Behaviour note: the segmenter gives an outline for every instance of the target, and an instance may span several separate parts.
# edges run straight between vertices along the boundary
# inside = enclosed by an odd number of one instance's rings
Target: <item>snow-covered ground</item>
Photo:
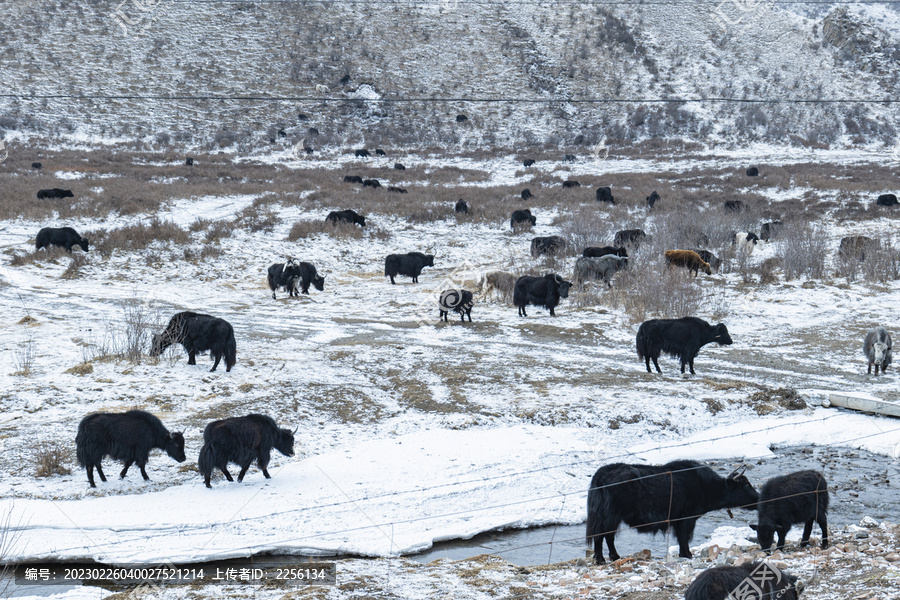
[[[438,323],[435,293],[452,285],[470,285],[482,271],[534,264],[528,253],[529,235],[514,236],[502,225],[459,223],[454,219],[412,225],[393,216],[368,214],[391,238],[342,239],[321,234],[292,243],[283,240],[297,219],[317,219],[346,205],[343,198],[324,211],[320,205],[274,206],[280,220],[273,233],[240,231],[221,241],[222,254],[205,262],[185,262],[180,248],[161,245],[104,259],[91,254],[79,277],[62,279],[68,257],[0,269],[0,303],[5,315],[0,411],[0,514],[8,515],[14,537],[5,558],[17,560],[96,560],[110,564],[192,562],[264,552],[393,557],[490,530],[583,522],[588,479],[602,463],[721,458],[767,460],[772,445],[829,444],[896,456],[900,433],[897,420],[816,407],[831,391],[867,393],[891,399],[896,395],[896,372],[867,377],[861,351],[862,332],[875,325],[895,326],[889,309],[900,300],[900,283],[872,286],[835,279],[741,286],[737,273],[700,278],[706,298],[700,317],[725,321],[735,344],[705,347],[697,358],[697,376],[679,376],[675,360],[662,358],[663,375],[648,374],[633,352],[636,324],[608,305],[579,308],[564,300],[553,319],[536,306],[522,319],[512,306],[478,297],[471,323]],[[186,437],[188,461],[179,465],[160,453],[153,454],[145,483],[134,469],[123,481],[108,460],[109,481],[92,490],[71,454],[68,475],[35,478],[34,448],[51,441],[73,451],[76,425],[87,412],[148,409]],[[239,360],[232,372],[210,372],[206,357],[189,367],[179,347],[157,361],[97,360],[95,350],[123,339],[126,314],[140,311],[159,328],[176,311],[190,309],[223,317],[235,326]],[[268,481],[252,466],[243,483],[228,483],[218,475],[206,490],[194,464],[207,421],[254,412],[270,414],[283,426],[298,427],[296,456],[274,455]],[[315,263],[326,275],[325,290],[298,299],[272,298],[265,281],[265,268],[287,254]],[[228,219],[252,203],[254,197],[225,195],[172,201],[158,215],[185,228],[197,218]],[[385,254],[436,248],[436,268],[425,270],[418,286],[401,277],[395,287],[381,274]],[[760,416],[747,398],[757,390],[795,387],[811,407]],[[6,253],[24,252],[42,224],[21,219],[2,223]],[[825,218],[832,252],[845,231],[890,233],[890,219],[838,224]],[[474,165],[491,173],[490,185],[521,183],[507,157]],[[79,230],[120,227],[148,216],[68,221]],[[649,171],[652,162],[606,160],[602,172]],[[732,155],[664,167],[677,171],[737,161]],[[535,235],[556,234],[550,210],[540,213]],[[719,546],[747,539],[750,529],[720,531]],[[28,347],[35,353],[29,374],[14,374]],[[87,360],[93,369],[85,375],[66,371]],[[335,162],[321,161],[317,168],[341,169]],[[772,256],[774,243],[753,258]]]

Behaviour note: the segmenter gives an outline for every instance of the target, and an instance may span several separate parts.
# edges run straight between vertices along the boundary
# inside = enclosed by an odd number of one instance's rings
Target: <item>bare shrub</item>
[[[893,247],[891,239],[879,240],[865,251],[864,260],[857,256],[839,254],[836,262],[838,275],[847,278],[848,282],[852,282],[861,276],[864,281],[871,283],[883,283],[900,279],[900,257]]]
[[[144,303],[136,299],[129,299],[122,306],[123,317],[120,323],[107,324],[106,331],[101,338],[83,347],[82,352],[84,362],[118,360],[123,359],[133,364],[141,364],[144,360],[154,331],[161,328],[161,315],[157,312],[152,310]]]
[[[34,458],[36,465],[35,477],[48,477],[55,474],[62,475],[67,475],[71,474],[71,470],[64,465],[72,461],[72,449],[57,442],[41,442],[34,450]]]
[[[85,254],[77,254],[73,253],[71,261],[60,277],[67,280],[75,279],[83,275],[81,268],[90,263]]]
[[[825,273],[825,261],[827,254],[827,240],[821,227],[815,226],[805,222],[785,223],[775,254],[781,259],[783,272],[786,280],[790,280],[801,277],[816,279],[824,277]]]
[[[266,205],[257,201],[251,206],[247,207],[240,212],[234,222],[234,226],[240,227],[246,229],[251,232],[271,232],[280,221],[276,212]]]
[[[759,283],[764,285],[777,282],[779,280],[775,270],[780,267],[781,261],[779,257],[772,257],[763,261],[754,267],[753,271],[759,278]]]
[[[418,210],[411,213],[406,217],[407,221],[413,224],[430,223],[436,221],[442,221],[454,214],[452,207],[448,205],[434,205],[434,206]]]
[[[28,335],[24,341],[14,350],[14,364],[15,370],[14,374],[18,376],[27,377],[32,374],[34,366],[36,354],[36,345],[32,335]]]
[[[231,236],[234,228],[234,222],[223,220],[216,220],[218,221],[213,221],[208,224],[204,238],[204,241],[208,243],[215,242],[219,242],[220,240]]]
[[[54,261],[70,255],[62,248],[54,246],[21,254],[15,254],[10,261],[10,265],[14,267],[37,263],[39,261]]]
[[[667,268],[662,261],[645,262],[636,260],[629,268],[617,274],[609,298],[612,306],[625,311],[634,322],[646,320],[650,316],[666,318],[677,318],[696,314],[703,303],[704,294],[697,280],[684,269]]]
[[[90,241],[94,250],[104,257],[109,257],[117,250],[128,252],[143,250],[155,242],[166,243],[186,244],[190,242],[190,237],[189,233],[170,221],[163,221],[155,218],[148,223],[139,223],[108,231],[102,229],[89,232],[85,235]]]
[[[606,246],[610,244],[614,234],[613,226],[608,219],[602,218],[594,206],[582,206],[571,212],[567,212],[560,215],[554,220],[554,224],[560,227],[562,236],[566,239],[568,255],[580,255],[586,247]]]

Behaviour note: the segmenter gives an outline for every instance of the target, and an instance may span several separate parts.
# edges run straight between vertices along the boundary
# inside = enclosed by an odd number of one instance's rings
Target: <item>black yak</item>
[[[691,460],[678,460],[659,466],[617,463],[600,467],[593,476],[588,493],[586,540],[589,546],[593,541],[595,561],[599,564],[604,562],[602,543],[606,539],[611,561],[620,558],[614,546],[614,538],[622,522],[642,533],[658,533],[673,529],[680,548],[679,556],[687,558],[693,557],[689,547],[697,520],[705,513],[715,510],[738,507],[752,510],[756,508],[758,493],[740,470],[736,470],[724,479],[707,466]]]
[[[355,156],[358,157],[369,157],[370,153],[365,149],[358,149],[356,150],[355,151]]]
[[[34,169],[40,170],[42,167],[42,163],[38,162],[34,162],[30,165]]]
[[[806,586],[806,582],[778,569],[766,562],[758,561],[737,566],[726,565],[713,567],[701,572],[685,592],[685,600],[771,600],[798,600]]]
[[[515,229],[522,227],[530,227],[536,225],[536,218],[531,214],[530,209],[523,209],[519,210],[513,211],[510,221],[510,228]]]
[[[761,228],[759,238],[765,242],[778,237],[783,227],[783,221],[773,221],[762,224]]]
[[[523,189],[520,195],[523,200],[527,200],[533,197],[533,195],[529,188],[524,188],[526,189]]]
[[[529,159],[525,159],[523,162],[524,167],[528,167],[532,166],[535,162],[535,160],[533,159],[527,158]]]
[[[757,167],[749,167],[746,171],[746,175],[749,177],[755,177],[759,175],[759,172]]]
[[[698,249],[694,251],[704,262],[708,263],[713,270],[718,270],[721,265],[722,261],[711,252],[707,250],[702,249]]]
[[[864,342],[864,353],[867,359],[868,365],[867,374],[871,374],[872,366],[875,365],[875,374],[877,377],[880,367],[883,374],[892,361],[892,343],[890,335],[884,327],[879,326],[869,331],[865,337]]]
[[[73,245],[81,247],[83,251],[87,252],[89,245],[88,239],[81,237],[73,228],[69,227],[56,228],[44,227],[38,233],[36,239],[36,250],[50,246],[64,247],[67,252],[71,253]]]
[[[577,158],[576,155],[570,154],[565,154],[563,160],[563,161],[568,163],[572,163],[576,162]]]
[[[471,310],[474,304],[474,297],[472,291],[457,289],[443,290],[438,298],[439,314],[439,319],[442,318],[446,323],[448,314],[452,311],[458,313],[464,322],[466,315],[471,323]]]
[[[456,115],[455,119],[457,123],[462,123],[468,121],[468,117],[466,115],[462,114],[457,114],[459,115]]]
[[[570,179],[563,182],[562,185],[563,188],[574,188],[581,187],[581,185],[579,181]]]
[[[604,247],[588,247],[584,249],[583,254],[584,257],[598,257],[610,254],[622,257],[628,257],[627,249],[623,247],[609,246]]]
[[[597,202],[606,202],[615,205],[617,204],[612,194],[610,187],[606,186],[607,187],[601,187],[596,190],[595,197]]]
[[[381,186],[379,180],[372,178],[374,179],[366,179],[362,182],[363,187],[380,188]]]
[[[181,344],[189,354],[188,365],[195,365],[195,354],[209,351],[214,363],[209,372],[214,372],[224,356],[227,373],[236,364],[236,343],[232,326],[226,320],[208,315],[186,311],[173,315],[163,333],[152,335],[150,356],[158,356],[173,344]]]
[[[418,283],[418,277],[425,266],[434,267],[434,256],[425,254],[418,252],[412,252],[405,254],[392,254],[387,256],[385,260],[385,276],[390,278],[391,284],[395,284],[395,277],[399,275],[411,277],[413,283]]]
[[[311,283],[318,291],[324,291],[324,276],[318,274],[315,266],[308,262],[300,262],[298,264],[300,272],[300,278],[298,283],[301,293],[309,295],[309,287]]]
[[[408,193],[406,189],[401,187],[395,186],[388,186],[386,190],[390,193],[400,193],[404,194]]]
[[[54,188],[52,189],[42,189],[37,192],[37,199],[60,199],[74,197],[74,195],[71,190],[67,189]]]
[[[398,163],[395,163],[393,168],[396,170],[406,170],[406,166],[401,163],[397,162]]]
[[[233,479],[227,468],[229,462],[235,463],[241,467],[237,482],[242,481],[251,463],[256,460],[266,480],[270,478],[267,468],[273,447],[286,456],[294,456],[294,435],[290,430],[278,427],[273,418],[259,414],[250,414],[243,417],[233,417],[211,422],[205,427],[203,435],[204,443],[200,451],[198,462],[199,471],[203,475],[205,486],[211,488],[210,481],[214,468],[218,468],[230,483]]]
[[[530,250],[532,258],[543,254],[554,256],[562,255],[565,251],[567,245],[565,239],[560,236],[550,236],[546,237],[536,237],[532,239]]]
[[[335,226],[341,223],[357,224],[365,228],[365,217],[360,215],[352,210],[343,210],[341,211],[333,211],[329,213],[325,219],[326,223],[329,223]]]
[[[513,303],[518,309],[518,316],[527,316],[525,308],[529,304],[548,308],[551,316],[555,316],[555,309],[561,298],[567,298],[569,290],[572,284],[557,274],[549,273],[541,277],[522,276],[516,281],[513,293]]]
[[[738,200],[734,200],[732,201],[727,201],[723,204],[725,212],[742,212],[748,209],[742,201]]]
[[[766,551],[770,550],[776,531],[778,535],[777,549],[783,550],[786,536],[792,525],[801,523],[805,526],[799,547],[807,547],[814,523],[818,523],[822,533],[822,548],[828,547],[827,512],[829,504],[828,484],[821,472],[810,470],[803,470],[770,479],[763,486],[760,492],[758,510],[758,523],[749,525],[757,532],[760,547]]]
[[[301,276],[299,264],[294,259],[289,259],[284,263],[277,263],[273,264],[268,268],[267,275],[267,281],[272,293],[272,298],[276,300],[276,290],[283,289],[292,297],[297,296],[297,283]]]
[[[654,206],[660,199],[658,192],[654,191],[646,198],[649,208],[652,209]]]
[[[454,209],[455,213],[468,214],[468,205],[463,199],[459,199],[456,203]]]
[[[363,184],[363,178],[359,176],[353,175],[347,175],[343,177],[343,182],[350,183]]]
[[[883,194],[878,196],[876,203],[876,205],[883,206],[894,206],[898,205],[898,200],[896,195],[888,193],[889,194]]]
[[[662,373],[657,362],[662,351],[681,360],[681,373],[685,373],[685,365],[690,366],[690,374],[695,374],[693,362],[701,347],[714,341],[721,345],[731,345],[732,341],[725,325],[721,323],[714,326],[701,319],[694,317],[684,317],[679,319],[656,319],[645,321],[639,328],[636,338],[637,353],[640,359],[645,360],[647,372],[651,372],[650,361],[652,359],[657,372]]]
[[[375,154],[379,156],[386,156],[385,150],[378,148],[375,150]]]
[[[642,229],[629,229],[618,231],[615,235],[613,244],[617,247],[629,247],[636,251],[641,244],[648,236]]]
[[[132,464],[137,464],[144,480],[150,480],[145,469],[151,449],[158,448],[165,451],[172,458],[178,462],[182,462],[186,459],[184,449],[184,438],[182,432],[169,432],[156,416],[141,410],[131,410],[124,413],[96,413],[85,416],[79,425],[76,437],[76,454],[79,465],[86,468],[90,487],[96,487],[92,470],[96,468],[101,481],[107,482],[101,464],[105,456],[125,463],[119,477],[124,478]]]

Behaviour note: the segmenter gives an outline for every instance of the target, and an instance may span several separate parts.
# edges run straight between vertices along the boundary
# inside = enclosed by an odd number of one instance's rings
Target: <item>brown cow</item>
[[[680,266],[686,268],[696,276],[701,268],[706,274],[711,275],[712,271],[710,265],[701,258],[696,252],[688,250],[668,250],[664,253],[667,265],[672,266]]]

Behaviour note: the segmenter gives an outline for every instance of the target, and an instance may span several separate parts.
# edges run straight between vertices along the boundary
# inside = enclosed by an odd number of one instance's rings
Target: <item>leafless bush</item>
[[[72,454],[72,449],[57,442],[45,442],[39,443],[34,450],[34,457],[36,465],[35,477],[48,477],[55,474],[64,475],[70,474],[71,470],[64,465],[71,462]]]
[[[14,267],[23,266],[29,264],[33,264],[39,261],[53,261],[70,255],[62,248],[54,246],[21,254],[15,254],[10,261],[10,265]]]
[[[82,354],[84,362],[124,359],[133,364],[141,364],[145,358],[150,346],[152,335],[157,329],[161,329],[162,316],[138,299],[126,300],[122,307],[123,315],[121,323],[114,323],[108,324],[103,336],[82,348]]]
[[[883,283],[900,279],[900,256],[893,247],[891,240],[879,240],[865,251],[864,258],[854,255],[839,255],[836,262],[838,275],[847,278],[848,282],[852,282],[861,276],[864,281],[871,283]]]
[[[36,354],[36,346],[32,335],[28,335],[24,341],[14,350],[14,357],[15,375],[26,377],[30,376],[33,370]]]
[[[801,277],[816,279],[822,278],[825,274],[825,261],[827,254],[827,240],[821,227],[815,226],[805,222],[785,223],[776,248],[776,254],[781,260],[783,272],[786,280],[790,280]]]
[[[704,294],[696,278],[684,269],[667,268],[661,260],[651,261],[635,261],[625,270],[617,274],[613,284],[612,293],[609,295],[611,306],[626,311],[634,322],[642,321],[651,316],[667,318],[677,318],[696,314],[703,303]]]
[[[585,248],[595,246],[605,246],[611,244],[614,235],[613,224],[607,219],[602,217],[595,207],[589,206],[583,206],[573,211],[562,214],[555,219],[554,224],[560,226],[562,236],[566,239],[568,254],[573,255],[579,255]]]
[[[186,244],[190,242],[190,237],[189,233],[170,221],[163,221],[155,218],[148,223],[141,223],[107,231],[102,229],[89,232],[85,235],[90,241],[92,249],[104,257],[109,257],[117,250],[132,252],[144,249],[156,242],[167,243]]]
[[[72,258],[68,266],[61,275],[61,278],[69,280],[78,278],[83,274],[81,270],[84,265],[89,264],[89,261],[84,254],[78,253],[73,253]]]
[[[781,266],[781,260],[777,257],[773,257],[765,260],[760,263],[753,268],[753,272],[759,277],[759,283],[763,285],[778,282],[778,277],[775,270]]]
[[[234,222],[234,226],[240,227],[246,229],[251,232],[271,232],[280,221],[278,215],[267,204],[256,202],[252,205],[242,210],[237,216]]]

